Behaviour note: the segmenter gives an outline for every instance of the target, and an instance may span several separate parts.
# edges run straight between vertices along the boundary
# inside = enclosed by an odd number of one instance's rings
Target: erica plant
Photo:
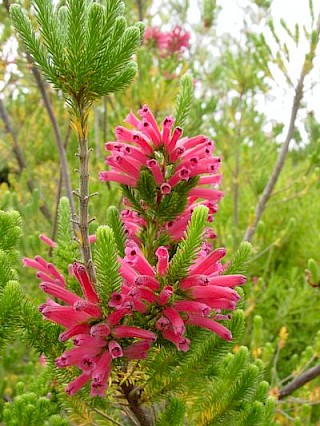
[[[209,411],[203,410],[202,391],[191,399],[198,408],[187,416],[198,424],[213,424],[204,419],[241,412],[242,418],[267,418],[272,409],[266,405],[267,384],[262,382],[262,365],[251,364],[247,349],[243,348],[235,355],[227,354],[232,346],[232,329],[239,337],[243,316],[235,310],[243,292],[237,288],[246,282],[242,269],[251,249],[247,242],[241,246],[232,263],[222,263],[227,250],[214,246],[215,233],[210,226],[223,194],[218,187],[222,176],[219,171],[222,159],[214,154],[214,142],[205,135],[183,135],[183,124],[190,108],[193,92],[192,77],[183,77],[174,117],[168,114],[160,124],[146,104],[137,113],[129,112],[124,125],[115,128],[115,140],[106,143],[108,170],[99,172],[100,181],[115,182],[121,185],[124,209],[120,212],[113,206],[107,210],[107,224],[98,227],[95,235],[89,235],[89,178],[88,117],[94,101],[129,84],[136,72],[132,56],[142,39],[142,24],[127,28],[123,13],[123,2],[119,0],[97,2],[70,0],[56,11],[50,0],[34,0],[39,31],[34,29],[29,19],[17,5],[11,9],[13,22],[38,67],[52,84],[64,94],[78,139],[79,175],[79,189],[74,192],[79,200],[78,216],[71,217],[67,201],[63,198],[60,203],[59,234],[56,242],[41,234],[41,239],[53,250],[53,264],[38,256],[23,259],[24,266],[35,269],[40,289],[50,297],[38,308],[42,317],[55,324],[48,328],[38,322],[40,345],[33,339],[33,344],[43,352],[69,395],[79,394],[90,408],[116,406],[115,415],[127,423],[132,411],[140,425],[183,424],[188,409],[183,397],[193,392],[182,384],[184,375],[192,375],[196,387],[209,387],[214,377],[227,387],[235,371],[239,371],[239,378],[233,383],[220,411],[213,404]],[[180,49],[190,40],[179,28],[170,35],[168,49]],[[88,395],[106,398],[107,402],[93,403]],[[25,326],[28,335],[37,327],[29,322]],[[208,394],[215,401],[220,399],[213,390]],[[177,48],[173,45],[175,38],[180,40]],[[222,376],[230,370],[230,378]]]
[[[216,204],[223,194],[215,188],[202,188],[220,182],[221,175],[215,174],[220,165],[220,158],[212,157],[213,142],[204,136],[180,138],[183,130],[179,127],[173,128],[174,119],[168,116],[163,120],[161,132],[149,108],[145,105],[139,112],[141,121],[131,112],[127,121],[138,129],[133,132],[121,126],[116,129],[117,142],[105,144],[112,153],[106,160],[113,171],[100,173],[101,180],[114,180],[128,183],[122,188],[127,196],[126,208],[121,214],[123,223],[122,237],[117,245],[112,228],[105,226],[98,228],[95,248],[97,279],[96,285],[89,277],[85,267],[76,262],[69,269],[81,286],[82,294],[78,295],[67,289],[66,282],[56,268],[38,256],[34,259],[24,259],[24,265],[37,269],[37,277],[42,281],[39,288],[65,304],[58,304],[51,299],[39,308],[44,317],[66,328],[59,337],[62,342],[72,339],[74,346],[55,360],[57,367],[77,366],[83,373],[67,386],[67,392],[71,395],[91,381],[91,395],[104,396],[113,363],[120,369],[131,359],[144,359],[153,345],[158,348],[171,342],[180,351],[186,352],[189,348],[188,325],[209,329],[227,341],[232,339],[230,331],[218,321],[231,319],[231,315],[223,312],[234,310],[240,297],[233,287],[246,283],[243,275],[224,275],[224,268],[221,262],[227,251],[223,248],[213,249],[209,240],[214,235],[207,226],[217,208]]]

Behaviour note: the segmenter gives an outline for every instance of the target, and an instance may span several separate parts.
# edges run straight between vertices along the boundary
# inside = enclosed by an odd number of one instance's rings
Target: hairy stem
[[[130,410],[133,412],[136,418],[141,426],[151,426],[151,422],[147,414],[143,409],[140,404],[139,402],[140,398],[140,395],[137,387],[132,384],[122,383],[121,388],[126,399],[129,405]]]
[[[13,129],[11,125],[10,120],[2,100],[0,97],[0,115],[3,121],[5,133],[9,135],[12,141],[13,147],[13,152],[16,158],[18,164],[19,174],[23,173],[23,170],[27,168],[26,160],[24,154],[20,145],[16,134]],[[45,218],[51,223],[51,215],[50,211],[48,207],[44,201],[42,201],[42,205],[40,206],[40,210]],[[34,193],[35,186],[34,182],[30,177],[27,181],[27,185],[30,193]]]
[[[308,73],[310,73],[312,61],[315,55],[315,46],[311,41],[310,52],[306,56],[295,91],[288,130],[285,140],[282,146],[273,170],[256,207],[253,223],[249,225],[243,238],[244,241],[251,241],[264,211],[282,170],[288,153],[290,143],[294,134],[296,117],[298,112],[303,95],[304,80]],[[316,40],[319,41],[320,27],[320,17],[319,15],[316,31]]]
[[[307,383],[319,376],[320,376],[320,364],[316,365],[316,366],[311,368],[298,376],[290,383],[282,388],[279,392],[278,400],[279,399],[280,400],[291,394],[296,390],[300,388],[306,384]]]
[[[96,281],[94,266],[92,259],[91,247],[89,241],[89,213],[88,209],[90,196],[89,193],[89,159],[88,136],[87,120],[82,109],[80,112],[80,121],[78,131],[79,153],[80,168],[79,169],[79,225],[81,240],[81,246],[83,255],[84,263],[91,281],[94,285]]]

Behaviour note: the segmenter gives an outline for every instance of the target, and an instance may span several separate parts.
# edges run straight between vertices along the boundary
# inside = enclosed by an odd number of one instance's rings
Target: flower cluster
[[[66,390],[71,396],[91,380],[91,396],[104,396],[112,368],[112,360],[123,357],[129,360],[146,358],[152,343],[156,341],[158,333],[166,340],[172,342],[179,351],[188,351],[190,342],[185,334],[187,325],[193,325],[213,331],[225,340],[231,340],[232,336],[229,330],[217,321],[229,319],[230,315],[220,314],[221,310],[234,310],[240,295],[232,288],[245,283],[244,275],[219,275],[224,271],[220,261],[225,255],[225,249],[216,249],[208,255],[201,251],[196,262],[190,269],[187,277],[171,285],[168,281],[169,251],[164,247],[159,247],[155,253],[158,259],[156,267],[151,266],[135,242],[128,240],[123,259],[119,257],[120,271],[123,280],[120,293],[112,293],[109,301],[110,313],[104,315],[101,309],[99,296],[89,279],[85,267],[76,262],[68,269],[75,276],[81,287],[83,296],[79,296],[66,288],[66,281],[53,265],[39,256],[32,259],[24,258],[23,265],[37,270],[37,277],[41,280],[40,287],[45,293],[61,301],[62,305],[49,298],[39,309],[45,319],[52,321],[64,327],[65,331],[60,334],[59,338],[62,343],[72,338],[74,347],[64,352],[55,362],[57,367],[76,366],[83,372],[67,386]],[[145,314],[151,312],[153,316],[149,331],[132,325],[135,313]],[[128,338],[136,339],[129,344]]]
[[[215,142],[203,135],[192,137],[182,137],[182,129],[174,126],[174,118],[170,116],[165,116],[160,129],[149,107],[145,104],[139,111],[140,119],[131,112],[124,121],[132,126],[133,130],[120,126],[115,129],[116,141],[105,144],[105,148],[110,151],[111,155],[106,157],[106,162],[110,167],[110,171],[100,172],[100,181],[114,181],[135,188],[138,184],[141,170],[150,170],[157,187],[157,199],[159,203],[169,195],[178,190],[182,185],[194,180],[194,185],[187,193],[187,207],[180,215],[164,224],[163,229],[171,236],[172,240],[177,241],[181,239],[195,207],[199,204],[198,199],[202,199],[201,203],[209,208],[209,221],[212,221],[213,215],[218,210],[217,204],[224,193],[215,188],[221,181],[221,174],[217,173],[220,167],[221,158],[212,156]],[[131,209],[130,201],[124,200],[128,208],[121,213],[130,238],[134,239],[145,225],[144,219]],[[208,228],[208,233],[212,236],[212,231]],[[206,187],[211,184],[211,188]],[[149,209],[149,205],[144,208]]]
[[[146,28],[144,38],[146,43],[152,43],[155,47],[161,51],[162,55],[167,56],[173,55],[174,53],[181,54],[183,50],[189,47],[190,36],[189,32],[183,30],[180,26],[176,26],[172,31],[166,32],[161,32],[159,28],[157,27]]]
[[[177,251],[183,249],[176,244],[186,237],[186,230],[199,210],[207,210],[202,220],[212,221],[223,193],[216,188],[222,179],[218,172],[221,158],[212,156],[214,145],[213,141],[205,136],[182,137],[182,129],[174,126],[174,119],[170,116],[165,117],[160,128],[149,108],[145,104],[139,111],[139,118],[131,112],[125,121],[134,128],[117,127],[115,131],[117,141],[106,143],[106,149],[112,153],[105,158],[110,170],[100,173],[100,181],[113,181],[123,184],[134,198],[124,200],[125,208],[119,215],[127,232],[127,238],[123,256],[106,259],[112,270],[117,270],[120,286],[119,291],[114,291],[113,287],[99,293],[101,282],[96,288],[90,281],[85,267],[77,262],[69,266],[69,273],[79,282],[82,292],[81,296],[69,290],[65,279],[54,266],[39,256],[23,260],[24,265],[35,269],[41,282],[40,287],[45,293],[61,302],[57,302],[49,298],[39,309],[45,319],[55,322],[66,329],[59,335],[62,342],[72,340],[73,346],[56,359],[56,366],[62,368],[75,365],[82,373],[66,387],[71,396],[87,383],[91,382],[91,396],[104,396],[112,369],[123,364],[121,360],[146,359],[153,344],[161,345],[172,344],[181,352],[189,351],[188,325],[208,329],[227,341],[232,340],[231,331],[219,321],[231,319],[231,315],[223,311],[234,311],[240,298],[234,287],[244,284],[246,279],[242,274],[224,275],[225,267],[221,262],[227,252],[222,248],[215,248],[207,241],[216,237],[209,226],[203,230],[204,222],[200,231],[204,242],[192,255],[195,262],[180,275],[173,272]],[[143,183],[142,175],[147,176],[147,189],[153,181],[152,197],[147,201],[141,199],[140,193]],[[174,202],[169,215],[157,216],[164,205],[169,206],[173,198]],[[42,235],[41,239],[55,250],[57,244]],[[101,244],[98,236],[90,236],[91,243]],[[150,223],[155,231],[149,235]],[[166,242],[159,243],[163,234]]]
[[[122,325],[121,320],[132,311],[131,303],[123,303],[117,310],[112,308],[107,316],[103,315],[100,305],[99,297],[88,277],[86,270],[82,265],[76,262],[69,268],[71,273],[75,276],[81,287],[83,295],[82,297],[66,289],[66,281],[53,265],[37,255],[34,259],[24,258],[23,265],[37,270],[36,276],[42,280],[39,287],[47,294],[61,301],[62,305],[49,298],[39,309],[45,319],[52,321],[64,327],[66,330],[60,334],[59,338],[62,343],[72,338],[74,347],[66,351],[55,360],[56,366],[62,368],[70,366],[77,366],[82,372],[76,379],[69,383],[66,390],[69,395],[73,395],[87,383],[91,380],[91,396],[104,396],[112,368],[112,360],[124,357],[129,360],[145,358],[152,342],[158,337],[153,332],[133,326]],[[135,342],[128,345],[127,338],[134,338]],[[122,347],[124,339],[126,339],[125,347]]]
[[[241,275],[220,275],[223,271],[221,260],[226,254],[225,249],[217,249],[208,254],[201,252],[196,261],[190,268],[187,277],[177,282],[170,282],[170,276],[168,276],[169,254],[167,247],[160,246],[156,251],[157,263],[153,268],[143,254],[137,244],[132,241],[128,241],[125,251],[125,257],[119,260],[121,264],[120,269],[124,282],[120,293],[114,293],[112,306],[122,309],[129,301],[132,305],[132,309],[142,313],[153,311],[153,324],[158,333],[160,332],[163,338],[173,343],[179,351],[188,351],[190,342],[185,334],[187,325],[194,325],[211,330],[226,340],[231,340],[232,336],[229,330],[216,320],[230,319],[230,316],[221,314],[221,310],[234,310],[240,297],[233,287],[245,284],[245,277]]]

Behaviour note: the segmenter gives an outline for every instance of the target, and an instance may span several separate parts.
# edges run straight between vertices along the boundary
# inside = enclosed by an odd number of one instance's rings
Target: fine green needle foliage
[[[36,393],[31,392],[16,396],[13,402],[5,404],[3,414],[4,423],[9,426],[33,425],[34,426],[68,426],[70,423],[59,415],[53,414],[56,410],[55,404],[50,401],[50,398],[43,396],[39,397]]]
[[[216,9],[216,0],[203,0],[202,5],[202,17],[204,24],[205,28],[209,28],[213,25]]]
[[[193,81],[193,77],[187,73],[181,80],[180,90],[178,94],[176,102],[175,119],[175,125],[181,127],[183,126],[188,115],[192,104],[193,96],[194,92]]]
[[[195,424],[216,425],[223,425],[227,424],[238,425],[253,424],[258,425],[262,425],[265,417],[265,404],[267,392],[259,396],[261,400],[256,400],[257,396],[257,392],[263,373],[263,369],[261,363],[252,363],[247,348],[242,347],[234,354],[228,353],[219,365],[216,374],[210,379],[207,382],[206,392],[195,394],[194,417]]]
[[[236,273],[239,274],[243,274],[246,272],[247,268],[247,264],[250,259],[252,248],[251,244],[247,242],[242,242],[233,257],[231,264],[226,271],[225,274],[232,274]]]
[[[8,212],[0,211],[0,249],[4,251],[10,258],[12,263],[18,259],[19,254],[18,249],[21,237],[21,220],[20,216],[18,212],[12,211]]]
[[[117,208],[113,206],[110,206],[107,211],[107,224],[112,228],[114,237],[118,250],[120,257],[124,257],[125,253],[124,252],[126,239],[124,226],[120,218],[119,212]]]
[[[10,280],[14,280],[18,279],[16,271],[12,268],[10,260],[10,255],[5,252],[1,250],[0,251],[0,294]]]
[[[127,27],[126,21],[123,16],[124,8],[124,2],[120,0],[108,0],[102,4],[91,1],[68,0],[65,5],[58,12],[51,0],[34,0],[35,17],[40,29],[40,34],[33,26],[29,18],[19,5],[13,5],[10,10],[12,21],[28,51],[41,71],[56,89],[60,90],[64,93],[67,103],[76,115],[80,110],[85,111],[91,107],[93,101],[108,94],[122,89],[129,84],[136,74],[136,64],[131,60],[134,52],[140,44],[143,33],[143,28],[142,24]]]
[[[143,200],[153,211],[156,207],[156,200],[157,190],[155,180],[150,170],[144,170],[140,172],[139,181],[137,187],[137,192],[139,192],[139,195],[142,201]]]
[[[9,281],[3,290],[0,296],[0,350],[3,348],[4,344],[12,338],[15,330],[19,321],[21,295],[21,291],[19,283],[15,281]]]
[[[72,226],[71,223],[71,211],[69,201],[66,197],[62,197],[59,204],[58,213],[57,247],[53,251],[54,262],[57,267],[67,275],[68,271],[68,265],[73,263],[75,259],[79,258],[79,250],[78,245],[74,239]]]
[[[13,211],[7,212],[0,211],[0,350],[3,348],[4,344],[11,340],[19,322],[21,291],[19,283],[17,282],[18,276],[15,268],[19,253],[17,249],[20,243],[21,235],[21,219],[19,214]]]
[[[229,353],[235,341],[240,340],[244,329],[244,320],[242,311],[235,311],[228,325],[233,335],[233,342],[224,341],[217,336],[204,330],[193,329],[191,335],[192,343],[188,352],[183,354],[168,350],[157,354],[153,360],[147,361],[147,370],[150,375],[146,388],[146,400],[158,401],[160,407],[163,402],[166,408],[159,413],[157,425],[182,424],[209,425],[243,425],[250,424],[258,426],[264,426],[272,424],[271,420],[274,409],[274,401],[268,398],[268,385],[263,379],[263,367],[261,361],[252,362],[247,347],[234,348],[234,353]],[[178,390],[180,398],[176,397]],[[186,406],[183,401],[189,401]]]
[[[185,403],[177,398],[172,398],[167,404],[165,410],[161,413],[157,419],[156,426],[169,426],[173,425],[178,426],[184,426],[185,411],[186,411]]]
[[[112,292],[120,290],[122,280],[119,274],[119,263],[117,259],[118,253],[113,230],[108,226],[100,226],[97,230],[97,238],[95,246],[95,264],[97,268],[97,281],[96,288],[101,301],[102,306],[106,309],[108,309],[108,302]]]
[[[179,214],[183,212],[186,206],[187,200],[187,193],[198,184],[198,177],[193,177],[186,181],[179,182],[174,191],[171,192],[168,196],[164,198],[159,205],[158,210],[156,214],[160,221],[166,222],[175,219]]]
[[[61,327],[51,322],[43,321],[42,316],[38,310],[36,305],[29,299],[25,298],[21,303],[21,327],[24,331],[23,338],[25,340],[38,351],[39,355],[44,354],[49,357],[54,358],[61,354],[65,347],[65,345],[59,341],[58,337],[62,330]]]
[[[132,204],[142,217],[153,220],[155,217],[161,224],[175,219],[178,215],[184,211],[187,203],[187,193],[198,184],[198,177],[192,177],[187,181],[180,181],[175,187],[160,203],[157,203],[157,190],[152,172],[148,170],[141,170],[137,188],[132,188],[125,185],[121,185],[123,194]],[[144,205],[148,205],[148,209],[143,208]]]
[[[169,263],[168,274],[168,279],[173,283],[183,278],[187,275],[188,270],[192,263],[195,259],[200,249],[202,243],[204,230],[207,221],[208,213],[208,209],[203,206],[197,206],[194,210],[184,238],[179,244],[177,251]]]

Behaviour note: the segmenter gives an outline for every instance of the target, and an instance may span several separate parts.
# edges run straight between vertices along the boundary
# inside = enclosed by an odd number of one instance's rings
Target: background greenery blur
[[[98,191],[100,195],[92,199],[90,208],[97,220],[91,224],[91,234],[104,220],[108,205],[119,205],[121,194],[116,186],[98,183],[98,172],[104,170],[104,142],[114,139],[113,128],[121,123],[130,110],[135,111],[146,102],[160,122],[166,114],[173,114],[181,76],[190,71],[195,79],[195,98],[184,134],[190,136],[202,133],[214,139],[217,153],[223,155],[223,189],[225,196],[212,226],[218,236],[214,245],[227,247],[230,259],[244,237],[245,231],[254,222],[255,208],[272,172],[289,123],[268,119],[261,107],[275,84],[294,95],[298,83],[289,73],[290,64],[296,53],[277,35],[270,11],[273,0],[250,0],[245,11],[246,24],[242,27],[241,38],[226,34],[218,39],[216,32],[216,22],[224,2],[212,0],[199,0],[198,6],[201,11],[201,21],[193,25],[190,47],[182,53],[164,57],[155,46],[145,43],[138,52],[139,75],[131,86],[122,93],[105,97],[101,103],[96,104],[91,120],[90,144],[92,149],[90,183],[92,192]],[[271,385],[270,393],[276,398],[280,389],[296,376],[320,362],[319,304],[320,268],[319,246],[320,213],[319,180],[320,154],[320,124],[305,100],[298,107],[304,114],[299,114],[293,129],[290,148],[282,171],[252,238],[253,255],[248,266],[248,282],[244,289],[246,326],[242,340],[236,345],[247,344],[253,358],[262,360],[266,368],[265,378]],[[61,174],[55,133],[31,66],[11,27],[7,9],[8,1],[0,2],[0,32],[2,51],[0,58],[0,107],[0,210],[16,210],[21,213],[23,234],[20,251],[23,256],[48,255],[48,250],[40,243],[39,234],[44,233],[54,239],[57,203],[65,191]],[[14,340],[3,350],[0,371],[0,420],[5,401],[14,401],[14,408],[24,420],[23,397],[34,398],[34,416],[38,423],[21,420],[21,424],[91,424],[92,418],[79,409],[61,423],[53,423],[63,408],[57,404],[37,354],[19,340]],[[316,378],[285,399],[277,401],[274,425],[320,425],[320,379]],[[154,16],[170,29],[178,25],[190,31],[188,20],[189,0],[162,0],[153,5],[151,0],[126,0],[127,19],[130,23],[143,18],[147,27],[152,26]],[[47,87],[47,93],[62,140],[65,145],[74,189],[77,181],[76,162],[77,141],[69,128],[69,118],[62,98]],[[281,25],[296,48],[307,41],[313,54],[318,55],[316,30],[317,16],[313,16],[312,4],[305,1],[305,7],[310,15],[311,28],[298,25],[289,29],[284,19]],[[38,304],[43,301],[32,273],[16,264],[23,288]],[[307,58],[301,69],[319,85],[320,71]],[[51,420],[41,418],[42,405],[50,405]],[[30,0],[19,0],[25,9],[30,9]],[[279,73],[285,77],[280,84],[274,76]],[[273,32],[273,49],[268,40]],[[288,112],[293,104],[287,103]]]

